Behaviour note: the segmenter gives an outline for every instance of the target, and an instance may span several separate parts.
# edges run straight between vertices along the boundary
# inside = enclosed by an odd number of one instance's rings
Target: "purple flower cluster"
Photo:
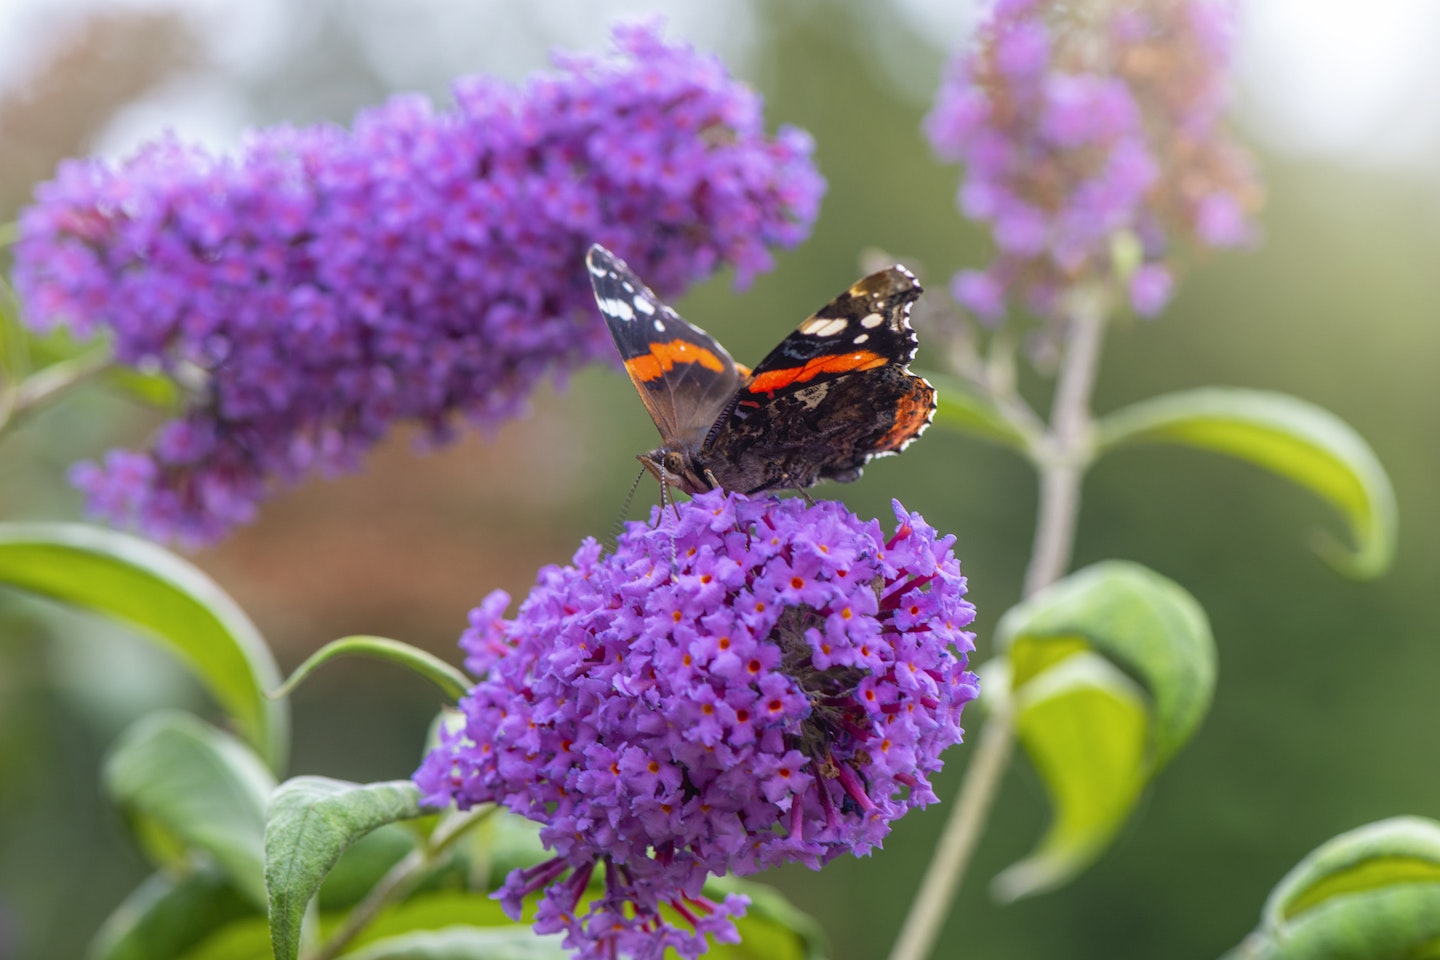
[[[1168,304],[1173,284],[1174,246],[1181,240],[1212,248],[1236,246],[1254,239],[1250,216],[1259,203],[1259,189],[1248,157],[1226,137],[1221,124],[1234,13],[1228,0],[1154,0],[1141,4],[1096,0],[1058,5],[1029,0],[997,0],[972,46],[954,59],[925,126],[938,155],[967,165],[957,202],[966,217],[989,224],[998,253],[986,270],[959,272],[952,285],[957,301],[987,322],[999,321],[1012,297],[1041,318],[1064,319],[1067,292],[1124,277],[1126,296],[1137,313],[1152,317]],[[1128,239],[1140,258],[1115,255]]]
[[[486,427],[516,415],[535,386],[589,361],[612,359],[613,348],[595,310],[582,258],[592,242],[617,250],[667,296],[729,262],[742,282],[772,265],[767,245],[794,245],[807,235],[823,191],[806,133],[789,127],[766,137],[757,94],[730,78],[719,60],[663,39],[652,24],[617,28],[611,56],[556,56],[557,71],[516,86],[477,76],[455,81],[453,110],[435,111],[423,97],[401,97],[358,116],[351,131],[329,126],[259,131],[232,157],[218,157],[168,138],[116,167],[96,160],[66,162],[23,217],[15,273],[29,321],[38,330],[65,323],[81,334],[108,327],[120,363],[158,367],[200,386],[183,416],[165,427],[149,452],[116,451],[73,472],[95,513],[163,537],[203,543],[252,518],[262,497],[312,471],[345,471],[397,421],[414,421],[442,440],[461,418]]]
[[[484,677],[461,703],[465,727],[444,737],[415,776],[429,804],[497,803],[543,824],[541,836],[555,858],[510,876],[498,896],[517,919],[524,896],[545,889],[535,929],[564,933],[580,957],[660,957],[667,947],[691,959],[706,950],[705,933],[733,942],[743,897],[713,903],[700,895],[707,874],[749,873],[792,860],[816,867],[843,853],[865,854],[885,837],[894,818],[936,800],[929,781],[943,749],[961,740],[961,707],[978,694],[975,676],[966,670],[973,615],[952,542],[895,503],[898,530],[886,540],[877,521],[863,522],[838,503],[748,498],[712,490],[642,523],[631,523],[610,556],[589,540],[568,567],[547,567],[513,621],[501,619],[510,598],[494,593],[475,611],[463,639],[469,670]],[[582,916],[577,910],[598,865],[604,867],[603,887]]]

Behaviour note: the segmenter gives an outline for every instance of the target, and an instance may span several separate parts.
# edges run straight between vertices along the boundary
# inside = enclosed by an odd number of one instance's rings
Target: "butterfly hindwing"
[[[709,334],[684,320],[649,289],[622,260],[597,244],[591,247],[586,262],[596,300],[624,362],[625,368],[667,446],[697,443],[704,437],[741,383],[742,373],[726,350]]]

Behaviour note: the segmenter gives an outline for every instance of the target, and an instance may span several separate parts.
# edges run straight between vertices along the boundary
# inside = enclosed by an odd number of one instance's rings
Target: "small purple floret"
[[[906,811],[936,801],[928,777],[941,768],[940,752],[961,740],[961,708],[978,694],[975,676],[966,669],[974,611],[949,538],[895,503],[897,530],[887,540],[877,521],[863,522],[838,503],[761,499],[711,492],[629,526],[610,555],[588,540],[568,567],[546,567],[513,621],[499,619],[504,594],[486,599],[461,641],[471,664],[489,670],[461,703],[465,726],[445,736],[415,775],[428,804],[498,803],[537,822],[554,859],[512,874],[497,895],[517,918],[525,896],[544,889],[536,929],[563,933],[579,957],[659,957],[667,944],[688,959],[706,950],[706,933],[730,940],[744,898],[715,903],[700,895],[708,874],[746,874],[791,861],[815,868],[844,853],[866,855]],[[604,892],[579,914],[579,899],[596,866],[604,867]]]
[[[557,69],[518,86],[479,76],[455,81],[453,108],[438,111],[422,96],[402,96],[358,116],[350,130],[332,126],[258,130],[234,156],[217,156],[167,137],[118,166],[97,160],[65,162],[23,216],[14,272],[28,321],[38,331],[65,324],[81,335],[106,329],[120,363],[157,366],[200,388],[148,453],[115,453],[74,473],[94,513],[162,538],[204,543],[251,519],[261,499],[307,474],[353,470],[365,452],[400,422],[418,423],[435,441],[449,438],[460,419],[489,428],[517,415],[537,385],[614,354],[583,268],[584,251],[595,241],[615,249],[667,297],[729,263],[742,283],[771,266],[770,247],[795,245],[809,233],[824,185],[811,163],[811,139],[792,127],[765,136],[759,96],[730,77],[718,59],[663,39],[652,24],[617,28],[613,55],[556,57]]]

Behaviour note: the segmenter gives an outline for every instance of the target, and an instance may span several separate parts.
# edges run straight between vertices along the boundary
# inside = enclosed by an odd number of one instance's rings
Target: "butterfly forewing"
[[[755,401],[851,373],[893,364],[906,368],[918,344],[908,320],[911,305],[923,290],[909,271],[897,266],[864,277],[806,320],[756,366],[744,392]]]
[[[705,436],[738,388],[744,376],[726,350],[706,332],[684,320],[649,289],[622,260],[597,244],[587,254],[587,267],[597,302],[630,376],[667,447],[696,444]]]

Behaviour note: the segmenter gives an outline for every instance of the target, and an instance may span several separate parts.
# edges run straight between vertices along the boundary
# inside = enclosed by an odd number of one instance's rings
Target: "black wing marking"
[[[853,372],[893,364],[905,370],[917,349],[917,340],[908,320],[911,306],[924,292],[912,273],[897,265],[862,278],[801,324],[756,366],[740,402],[750,399],[762,400],[771,395],[796,390]]]

